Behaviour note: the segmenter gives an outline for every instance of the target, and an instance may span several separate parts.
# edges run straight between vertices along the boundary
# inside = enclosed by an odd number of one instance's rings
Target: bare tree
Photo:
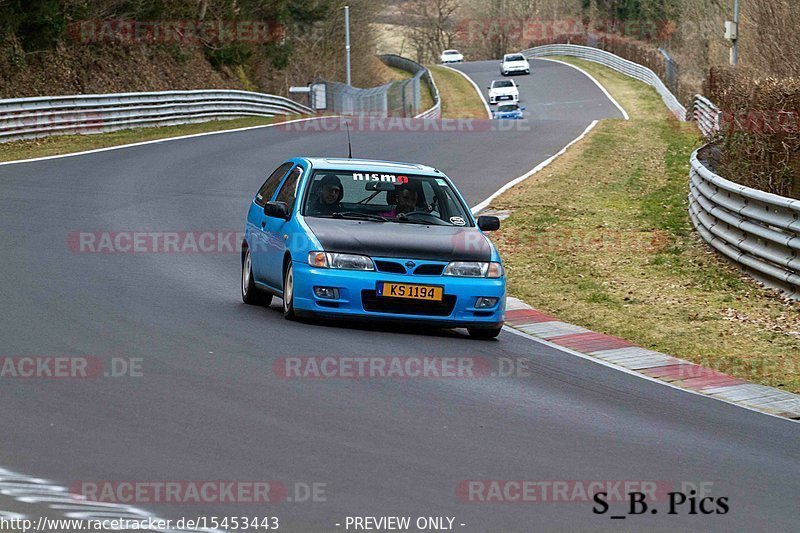
[[[414,0],[407,5],[407,13],[409,17],[409,23],[408,36],[415,51],[418,61],[423,62],[435,61],[443,50],[453,47],[457,33],[456,20],[456,14],[460,7],[458,0]]]

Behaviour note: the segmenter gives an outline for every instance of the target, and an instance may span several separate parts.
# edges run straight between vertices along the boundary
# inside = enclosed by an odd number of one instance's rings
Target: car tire
[[[246,248],[244,257],[242,261],[242,278],[241,283],[242,301],[248,305],[269,306],[272,300],[272,295],[260,290],[257,286],[254,279],[252,271],[252,265],[249,248]]]
[[[494,339],[499,335],[502,330],[502,326],[495,328],[485,328],[471,327],[467,328],[469,334],[471,338],[475,339],[484,340]]]
[[[283,284],[283,316],[288,320],[294,320],[296,316],[293,303],[294,289],[294,282],[292,261],[289,261],[284,269]]]

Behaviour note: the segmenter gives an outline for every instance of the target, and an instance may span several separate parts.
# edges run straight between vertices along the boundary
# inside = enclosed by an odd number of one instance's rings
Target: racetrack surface
[[[290,131],[275,127],[164,142],[61,159],[0,166],[1,356],[79,355],[141,358],[143,377],[72,380],[0,379],[2,439],[0,465],[67,485],[83,480],[275,480],[326,484],[326,501],[313,503],[164,505],[131,502],[165,516],[278,516],[285,531],[337,531],[347,515],[454,515],[461,531],[790,530],[798,526],[799,425],[653,383],[505,332],[494,342],[471,341],[462,331],[286,322],[277,308],[245,307],[239,298],[239,253],[81,253],[69,249],[69,236],[81,231],[242,231],[248,203],[265,178],[283,159],[295,155],[345,155],[345,133]],[[534,117],[517,130],[473,132],[354,132],[354,156],[414,161],[435,166],[454,178],[472,206],[560,149],[596,118],[619,117],[619,112],[587,77],[564,65],[534,61],[534,75],[519,77],[523,97]],[[461,480],[656,480],[672,484],[713,482],[713,496],[728,496],[731,510],[727,515],[694,516],[657,514],[615,520],[592,514],[592,502],[495,504],[462,502],[455,492]],[[273,364],[282,357],[325,356],[529,357],[530,378],[431,379],[282,379],[273,373]],[[459,65],[479,83],[496,75],[496,62]],[[623,514],[625,506],[613,506],[611,514]]]
[[[488,103],[488,89],[492,80],[513,79],[519,86],[521,106],[526,107],[525,116],[532,121],[553,121],[562,120],[564,116],[580,117],[586,120],[609,118],[622,118],[622,113],[609,99],[598,97],[602,93],[595,84],[588,79],[586,75],[575,69],[556,62],[537,59],[530,59],[531,75],[501,76],[499,61],[484,61],[456,64],[451,66],[469,76],[481,90],[484,97]]]

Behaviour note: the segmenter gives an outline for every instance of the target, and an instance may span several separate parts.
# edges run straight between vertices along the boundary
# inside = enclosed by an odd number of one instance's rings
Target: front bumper
[[[489,95],[489,104],[496,104],[500,102],[515,103],[519,102],[519,94],[514,94],[510,95]]]
[[[294,262],[294,307],[297,314],[339,318],[368,319],[423,323],[437,327],[498,327],[502,325],[505,306],[505,279],[469,278],[404,274],[392,274],[384,272],[344,270],[312,267],[306,263]],[[441,303],[423,302],[377,297],[375,292],[378,281],[443,286],[445,298]],[[329,287],[338,289],[339,299],[322,299],[315,294],[314,287]],[[478,297],[498,298],[497,304],[493,308],[479,309],[474,305]]]
[[[516,66],[514,67],[504,67],[503,70],[506,73],[527,73],[531,72],[529,67],[521,66]]]

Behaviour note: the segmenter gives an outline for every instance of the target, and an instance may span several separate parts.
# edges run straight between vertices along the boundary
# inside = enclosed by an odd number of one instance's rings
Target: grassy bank
[[[429,66],[442,100],[442,118],[468,118],[489,119],[482,101],[473,87],[463,76],[449,69],[438,66]]]
[[[588,136],[542,172],[498,198],[491,207],[513,211],[496,240],[507,262],[510,292],[538,308],[565,320],[750,380],[800,393],[800,305],[787,303],[742,274],[695,236],[687,212],[689,154],[701,142],[695,124],[681,124],[671,117],[653,89],[598,65],[569,59],[594,75],[615,97],[631,116],[631,121],[604,120]]]

